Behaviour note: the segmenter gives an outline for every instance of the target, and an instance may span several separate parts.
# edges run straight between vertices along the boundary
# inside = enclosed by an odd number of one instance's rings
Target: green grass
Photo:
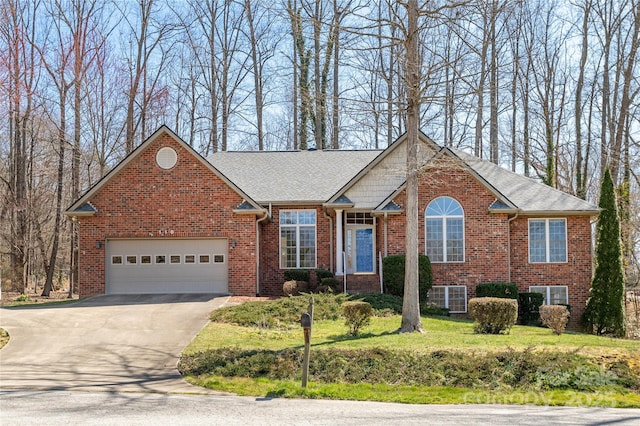
[[[262,378],[256,379],[237,377],[225,377],[208,375],[200,377],[187,377],[188,381],[195,385],[243,396],[258,396],[269,397],[348,400],[388,402],[419,404],[509,404],[532,405],[597,407],[640,408],[640,394],[614,391],[594,392],[580,392],[569,390],[535,391],[509,390],[488,390],[436,386],[432,387],[420,386],[407,386],[383,384],[330,384],[310,382],[307,388],[303,388],[299,382],[271,380]]]
[[[371,325],[363,329],[361,335],[354,337],[347,335],[348,329],[342,320],[327,320],[315,321],[312,331],[312,347],[373,348],[405,349],[429,352],[435,349],[448,349],[485,351],[508,347],[516,349],[523,349],[533,346],[540,349],[548,348],[554,350],[592,355],[600,355],[612,353],[635,354],[640,353],[640,341],[625,340],[570,332],[557,336],[550,329],[541,327],[514,326],[509,335],[482,335],[473,333],[473,325],[471,321],[447,318],[437,318],[423,317],[422,321],[425,333],[398,334],[396,331],[400,324],[400,317],[395,315],[390,317],[376,317],[372,319]],[[303,346],[303,334],[301,328],[274,329],[255,327],[246,327],[233,324],[210,322],[185,350],[187,354],[218,347],[232,347],[277,350]]]
[[[358,337],[350,336],[343,319],[336,318],[336,301],[330,297],[316,299],[316,318],[312,333],[312,369],[309,388],[303,389],[297,380],[303,337],[302,329],[295,322],[308,303],[308,295],[279,301],[229,308],[214,312],[212,317],[218,321],[209,323],[184,351],[181,371],[209,371],[198,376],[189,376],[188,380],[201,386],[241,395],[388,401],[411,403],[514,403],[523,404],[640,407],[640,342],[568,332],[558,337],[549,328],[514,326],[509,335],[474,335],[472,322],[444,317],[423,317],[424,334],[397,334],[401,316],[391,315],[379,299],[371,300],[381,316],[375,317]],[[415,380],[411,369],[423,359],[439,359],[440,363],[422,364],[419,369],[439,371]],[[399,359],[409,363],[391,375],[379,374]],[[429,382],[454,385],[424,385]],[[388,377],[394,377],[395,384],[389,383]],[[484,377],[477,372],[486,369]]]

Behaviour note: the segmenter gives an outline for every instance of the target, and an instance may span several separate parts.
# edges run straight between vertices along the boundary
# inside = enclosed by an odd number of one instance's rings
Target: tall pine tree
[[[583,320],[589,327],[590,331],[599,334],[611,334],[620,337],[625,335],[624,299],[624,275],[619,217],[618,212],[614,187],[610,171],[607,168],[601,186],[599,206],[601,210],[597,224],[596,267],[588,300]]]

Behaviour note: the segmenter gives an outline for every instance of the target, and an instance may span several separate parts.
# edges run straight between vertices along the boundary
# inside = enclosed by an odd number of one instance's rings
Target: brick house
[[[218,152],[205,159],[164,125],[67,209],[66,214],[79,222],[79,242],[80,296],[131,293],[219,293],[241,295],[280,295],[285,268],[329,269],[346,282],[347,292],[380,292],[380,258],[404,252],[406,145],[403,136],[385,150],[268,152]],[[574,318],[580,317],[588,295],[592,271],[591,222],[598,213],[598,207],[455,149],[440,147],[421,133],[418,153],[421,170],[419,181],[419,248],[431,258],[434,278],[430,299],[458,314],[466,312],[468,299],[475,296],[476,284],[493,281],[514,281],[521,291],[543,292],[547,303],[571,303]]]

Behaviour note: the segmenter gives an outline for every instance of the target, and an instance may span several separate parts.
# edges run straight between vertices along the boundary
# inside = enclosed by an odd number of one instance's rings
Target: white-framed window
[[[194,264],[195,262],[195,255],[185,255],[184,258],[184,263],[187,264]]]
[[[150,255],[141,255],[140,258],[140,263],[146,265],[151,264],[152,256]]]
[[[431,262],[464,262],[464,213],[462,207],[455,199],[446,196],[437,198],[431,201],[427,207],[425,213],[425,252]]]
[[[111,264],[114,265],[122,265],[123,263],[123,259],[122,255],[113,255],[111,258]]]
[[[280,267],[284,269],[289,268],[316,268],[316,210],[283,210],[279,212],[280,228]]]
[[[166,264],[166,255],[155,255],[155,264]]]
[[[534,292],[543,294],[544,298],[544,304],[547,305],[564,304],[568,304],[568,286],[529,286],[529,292]]]
[[[128,265],[135,265],[138,263],[138,259],[136,255],[127,255],[125,258],[127,266]]]
[[[213,257],[213,263],[218,263],[218,264],[226,262],[225,261],[225,256],[222,254],[214,254]]]
[[[529,263],[563,263],[567,261],[567,242],[566,219],[562,218],[556,219],[529,219]]]
[[[169,258],[171,264],[180,264],[181,262],[181,255],[170,255]]]
[[[459,285],[453,285],[449,286],[433,286],[429,291],[429,301],[434,303],[439,307],[448,309],[452,313],[463,313],[467,312],[467,287]]]
[[[198,260],[200,264],[209,264],[210,262],[210,255],[206,254],[202,254],[198,256]]]

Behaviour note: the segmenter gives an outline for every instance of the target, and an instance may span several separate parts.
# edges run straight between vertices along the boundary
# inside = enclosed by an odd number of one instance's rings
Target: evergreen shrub
[[[383,287],[385,293],[402,297],[404,296],[405,260],[405,254],[400,255],[391,255],[383,258]],[[421,304],[427,301],[429,289],[432,287],[432,272],[429,258],[425,255],[420,254],[418,259],[419,281],[419,300]]]
[[[507,282],[489,282],[487,283],[481,283],[476,286],[476,297],[490,297],[503,298],[518,299],[518,288],[516,284]]]
[[[515,324],[517,319],[518,305],[516,300],[512,299],[489,297],[471,298],[468,307],[470,316],[475,320],[474,327],[474,332],[478,334],[509,334],[511,327]]]

